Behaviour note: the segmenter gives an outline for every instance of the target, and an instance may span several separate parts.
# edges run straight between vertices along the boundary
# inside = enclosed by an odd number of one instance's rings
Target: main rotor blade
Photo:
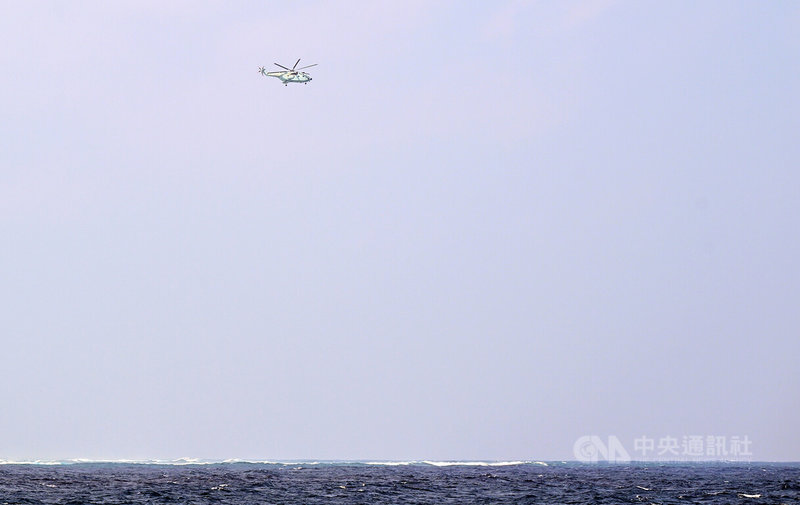
[[[296,65],[299,63],[300,59],[298,59],[292,68],[292,70],[295,70]]]
[[[313,64],[311,65],[305,66],[298,69],[296,70],[301,70],[312,67],[317,65],[319,64]]]
[[[282,65],[275,63],[273,63],[277,66],[288,71],[290,71],[292,70]]]

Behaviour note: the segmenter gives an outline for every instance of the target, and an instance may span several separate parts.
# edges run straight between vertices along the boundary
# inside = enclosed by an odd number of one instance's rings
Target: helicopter
[[[300,68],[296,68],[300,60],[299,58],[291,69],[277,63],[275,65],[285,70],[283,71],[267,72],[265,67],[259,67],[258,72],[264,76],[275,77],[281,80],[287,87],[289,83],[302,83],[306,84],[313,79],[311,77],[308,73],[301,71],[303,70],[318,65],[316,64],[309,65]]]

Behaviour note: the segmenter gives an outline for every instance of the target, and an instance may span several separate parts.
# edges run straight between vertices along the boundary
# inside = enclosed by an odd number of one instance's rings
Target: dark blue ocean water
[[[800,465],[767,463],[650,464],[638,463],[612,465],[571,463],[530,463],[500,466],[459,465],[439,466],[423,463],[400,465],[379,465],[354,463],[290,464],[233,463],[197,465],[130,464],[116,463],[84,463],[61,465],[0,465],[0,504],[208,504],[332,504],[619,504],[628,503],[689,504],[761,504],[800,503]]]

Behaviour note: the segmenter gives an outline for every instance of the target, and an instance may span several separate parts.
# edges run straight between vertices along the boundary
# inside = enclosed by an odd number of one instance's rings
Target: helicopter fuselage
[[[312,80],[312,79],[307,73],[303,72],[291,72],[284,71],[280,72],[263,72],[263,75],[271,77],[275,77],[279,79],[286,85],[289,83],[306,83]]]

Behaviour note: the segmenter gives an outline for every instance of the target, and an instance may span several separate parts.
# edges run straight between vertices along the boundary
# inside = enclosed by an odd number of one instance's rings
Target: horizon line
[[[121,458],[117,459],[105,458],[98,459],[86,458],[40,459],[0,459],[0,465],[23,465],[62,466],[88,464],[114,464],[180,466],[230,465],[237,464],[290,466],[301,465],[343,465],[347,464],[369,466],[419,466],[423,465],[437,467],[460,466],[511,466],[532,465],[545,466],[569,464],[594,465],[659,464],[705,464],[709,463],[726,464],[800,464],[800,460],[755,460],[733,459],[661,460],[654,459],[648,460],[611,460],[589,461],[555,459],[535,460],[469,459],[416,459],[412,460],[396,459],[315,459],[311,458],[289,459],[244,459],[238,458],[212,459],[183,457],[171,459],[135,459]]]

